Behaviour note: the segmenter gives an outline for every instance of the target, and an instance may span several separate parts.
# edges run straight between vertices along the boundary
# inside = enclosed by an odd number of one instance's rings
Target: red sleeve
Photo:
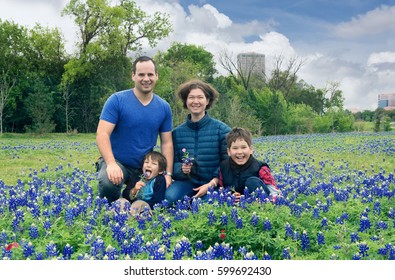
[[[276,187],[276,184],[274,178],[270,172],[270,169],[266,166],[264,164],[259,171],[259,178],[264,181],[265,184],[270,185],[274,185],[272,186]]]

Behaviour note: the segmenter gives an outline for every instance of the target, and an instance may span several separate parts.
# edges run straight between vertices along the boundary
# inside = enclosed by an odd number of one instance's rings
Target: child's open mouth
[[[144,175],[147,179],[151,179],[150,178],[152,174],[152,171],[150,170],[146,170],[144,171]]]

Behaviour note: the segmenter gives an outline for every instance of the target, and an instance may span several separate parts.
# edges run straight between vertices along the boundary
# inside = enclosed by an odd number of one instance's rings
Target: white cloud
[[[395,30],[395,6],[387,6],[383,5],[373,10],[366,13],[366,14],[355,17],[350,21],[341,23],[334,28],[333,33],[336,36],[343,38],[358,38],[366,36],[374,35],[386,32]]]

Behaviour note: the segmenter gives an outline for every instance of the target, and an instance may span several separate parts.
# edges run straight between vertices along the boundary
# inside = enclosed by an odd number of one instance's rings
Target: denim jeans
[[[165,198],[169,203],[171,205],[175,203],[175,202],[179,200],[183,200],[185,196],[189,196],[190,197],[194,196],[197,192],[192,189],[200,186],[195,185],[191,182],[187,180],[183,181],[179,180],[181,181],[173,181],[172,185],[168,188],[167,189],[165,193]]]

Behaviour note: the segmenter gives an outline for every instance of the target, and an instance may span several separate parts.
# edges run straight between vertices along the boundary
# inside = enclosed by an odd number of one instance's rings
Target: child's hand
[[[235,198],[235,203],[238,203],[240,199],[241,195],[240,193],[236,192],[235,192],[232,194]]]
[[[145,182],[141,181],[138,181],[135,185],[134,189],[138,190],[137,191],[141,190],[141,188],[142,188],[146,185]]]

